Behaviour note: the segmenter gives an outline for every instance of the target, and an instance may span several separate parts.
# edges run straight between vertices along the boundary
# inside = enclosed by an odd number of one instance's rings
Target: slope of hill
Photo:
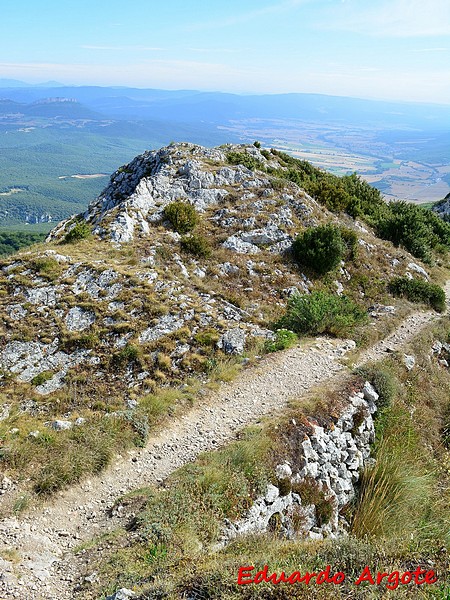
[[[391,309],[383,306],[393,302],[388,292],[444,310],[443,292],[428,280],[444,278],[445,255],[435,254],[450,246],[449,226],[414,207],[404,213],[384,204],[376,191],[354,177],[339,179],[285,155],[248,146],[227,146],[210,149],[189,144],[173,144],[158,151],[146,152],[113,174],[110,183],[84,214],[62,223],[49,235],[49,244],[24,252],[2,266],[2,344],[0,359],[6,419],[2,422],[7,450],[3,456],[6,465],[39,493],[49,493],[90,471],[100,469],[116,444],[143,443],[150,425],[178,399],[187,402],[191,392],[175,393],[171,401],[158,399],[154,392],[161,386],[181,385],[194,375],[206,380],[230,356],[260,350],[267,340],[284,345],[273,332],[274,323],[302,334],[328,333],[341,334],[353,329],[360,343],[366,343],[387,330],[411,305],[400,298]],[[438,258],[435,266],[424,267],[405,250],[381,241],[366,227],[346,214],[331,212],[347,210],[377,224],[384,236],[404,245],[429,262]],[[92,454],[81,463],[73,422],[87,422],[79,431],[89,436]],[[33,431],[46,438],[52,426],[69,430],[51,435],[36,453]],[[422,229],[411,239],[407,236],[410,219]],[[303,182],[329,210],[293,182]],[[369,307],[376,326],[363,327]],[[376,320],[384,311],[393,318]],[[26,454],[32,453],[35,461],[27,463]],[[392,219],[396,224],[394,238],[390,229]],[[401,237],[403,220],[406,234]]]
[[[290,347],[303,337],[299,367],[307,371],[307,386],[342,368],[338,356],[369,346],[395,329],[401,319],[414,312],[387,349],[396,350],[421,327],[446,309],[445,296],[440,286],[448,277],[449,225],[425,209],[399,203],[386,205],[378,192],[355,176],[339,178],[275,150],[262,149],[258,144],[207,148],[188,143],[174,143],[158,150],[146,152],[113,173],[107,186],[84,212],[59,224],[49,235],[48,241],[1,262],[0,297],[1,331],[0,357],[2,493],[0,503],[4,514],[26,510],[27,505],[103,470],[118,453],[144,446],[150,433],[175,416],[184,414],[218,384],[263,353]],[[364,411],[355,414],[362,398],[353,389],[331,411],[352,453],[357,439],[363,459],[367,459],[374,425]],[[337,488],[357,476],[350,468],[330,486],[340,503],[334,508],[332,533],[337,531],[337,517],[350,497]],[[50,546],[41,563],[29,562],[45,580],[55,557]],[[254,481],[240,507],[250,508],[262,489]],[[313,505],[329,512],[331,504],[313,485],[309,492],[317,490]],[[434,358],[445,369],[447,342],[440,340]],[[435,433],[443,420],[440,400],[431,416]],[[307,341],[318,334],[353,338],[346,341]],[[296,435],[312,435],[311,424],[300,422]],[[413,370],[415,358],[409,355],[398,363]],[[326,524],[317,512],[312,528]],[[379,383],[387,380],[366,372],[364,376]],[[29,599],[42,597],[29,584]],[[2,531],[8,541],[11,534],[9,520]],[[352,397],[351,422],[344,414]],[[244,473],[253,481],[242,451]],[[18,590],[5,579],[8,594]],[[249,386],[245,407],[254,400]],[[421,303],[427,312],[418,312],[414,304]],[[225,500],[232,497],[224,490],[218,495]],[[54,587],[42,598],[54,598]],[[242,463],[230,458],[233,469]],[[365,387],[373,402],[375,392]],[[217,541],[217,516],[213,537]],[[295,500],[290,491],[283,496]]]

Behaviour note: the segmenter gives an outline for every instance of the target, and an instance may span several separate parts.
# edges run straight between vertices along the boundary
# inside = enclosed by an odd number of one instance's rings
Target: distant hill
[[[252,142],[256,139],[340,174],[357,171],[388,197],[424,202],[443,198],[450,188],[450,169],[447,158],[450,141],[450,107],[438,105],[386,102],[311,94],[242,95],[191,90],[170,90],[88,86],[63,86],[55,82],[36,86],[4,79],[0,84],[0,195],[0,226],[40,222],[44,219],[56,221],[82,210],[102,190],[103,179],[72,179],[72,175],[91,175],[110,172],[140,152],[183,139],[211,147],[226,142]]]
[[[107,117],[125,119],[162,119],[179,122],[206,121],[216,122],[224,120],[250,118],[287,118],[359,125],[368,124],[383,127],[393,126],[397,129],[408,127],[418,127],[426,130],[450,127],[450,109],[449,105],[378,101],[354,98],[300,93],[260,95],[241,95],[218,92],[202,92],[194,90],[178,90],[174,91],[154,89],[84,86],[50,87],[22,87],[11,89],[8,97],[19,102],[30,103],[48,96],[57,96],[73,98]]]
[[[61,97],[43,99],[28,105],[24,106],[24,114],[30,116],[36,116],[50,118],[83,119],[100,120],[103,118],[99,113],[92,110],[74,99]]]

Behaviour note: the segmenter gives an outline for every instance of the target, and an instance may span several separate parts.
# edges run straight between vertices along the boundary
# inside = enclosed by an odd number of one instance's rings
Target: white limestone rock
[[[234,354],[238,355],[243,353],[245,344],[246,336],[245,331],[239,328],[235,328],[227,331],[222,335],[217,343],[218,348],[222,349],[225,353],[230,354]]]
[[[428,280],[429,276],[425,269],[416,263],[412,262],[411,262],[409,263],[408,264],[408,268],[412,271],[421,275],[426,279]]]
[[[108,596],[105,600],[129,600],[130,598],[134,598],[136,597],[136,593],[129,589],[125,588],[121,588],[112,595]]]
[[[65,319],[65,323],[68,331],[77,331],[75,332],[83,331],[88,328],[94,323],[96,319],[95,315],[92,311],[88,311],[83,309],[79,307],[72,307],[69,311]]]
[[[265,498],[266,503],[273,503],[279,496],[279,488],[271,484],[269,484],[266,491]]]
[[[407,370],[410,371],[413,369],[416,363],[416,360],[414,356],[413,355],[409,355],[405,354],[404,353],[403,362]]]
[[[246,242],[236,235],[232,235],[222,244],[224,248],[240,254],[257,254],[261,251],[256,245],[249,242]]]

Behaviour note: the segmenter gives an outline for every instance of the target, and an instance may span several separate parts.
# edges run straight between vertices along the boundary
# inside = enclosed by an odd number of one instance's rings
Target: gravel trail
[[[0,600],[15,598],[22,600],[69,600],[74,598],[73,588],[84,566],[71,550],[82,542],[116,527],[121,515],[109,516],[109,510],[117,499],[128,491],[162,481],[177,468],[195,459],[199,453],[219,447],[234,438],[237,432],[265,415],[270,415],[282,410],[291,399],[299,398],[319,384],[326,384],[348,372],[341,359],[352,347],[348,340],[333,340],[318,338],[316,342],[264,357],[259,363],[244,370],[233,382],[222,385],[220,389],[187,413],[171,422],[159,433],[151,438],[143,450],[127,452],[123,457],[118,457],[107,471],[61,493],[44,507],[36,507],[21,518],[10,517],[0,522],[0,559]],[[437,318],[436,313],[422,311],[414,313],[405,319],[394,332],[361,355],[358,360],[357,365],[381,358],[385,352],[398,350],[424,327]],[[5,561],[11,550],[15,551],[15,557]],[[450,281],[445,290],[450,296]]]

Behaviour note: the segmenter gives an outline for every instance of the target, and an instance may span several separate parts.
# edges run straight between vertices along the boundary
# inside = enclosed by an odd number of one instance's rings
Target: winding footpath
[[[82,573],[89,576],[81,556],[72,551],[83,542],[117,527],[121,522],[120,510],[112,516],[109,510],[122,495],[136,488],[159,483],[177,468],[194,460],[202,452],[220,447],[234,438],[237,432],[267,415],[272,415],[282,410],[290,400],[298,399],[319,385],[331,384],[350,372],[341,359],[354,347],[350,341],[319,338],[314,341],[282,352],[266,356],[255,365],[244,370],[233,382],[222,385],[220,389],[184,415],[168,423],[162,431],[150,439],[144,449],[131,451],[122,457],[118,457],[107,471],[61,493],[44,507],[36,507],[21,518],[11,517],[0,521],[0,575],[0,600],[13,598],[23,600],[73,600],[75,584]],[[411,314],[387,337],[359,356],[358,365],[382,358],[386,351],[397,351],[439,316],[433,312],[422,311]],[[446,295],[450,298],[450,280],[446,285]]]

